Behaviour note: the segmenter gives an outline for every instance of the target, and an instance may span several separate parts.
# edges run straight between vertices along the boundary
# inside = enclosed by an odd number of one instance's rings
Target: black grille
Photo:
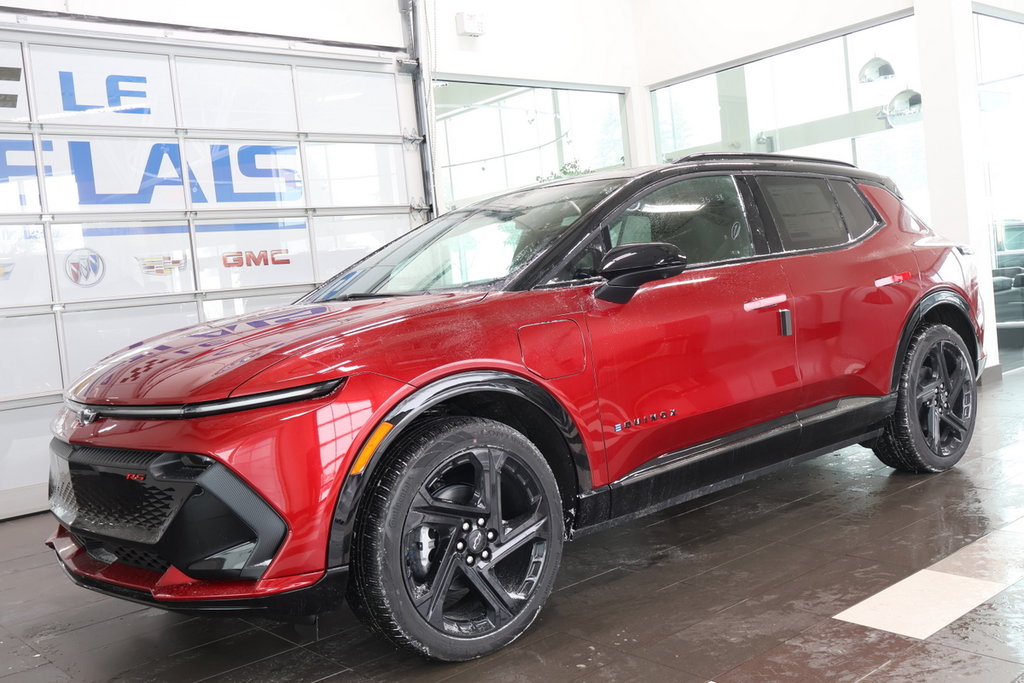
[[[97,473],[79,474],[72,470],[71,479],[74,483],[74,497],[77,504],[78,522],[97,528],[107,527],[137,526],[151,533],[158,533],[170,516],[174,499],[174,488],[169,486],[156,486],[128,480],[116,474]]]
[[[84,538],[76,535],[76,539],[83,545],[90,556],[99,561],[108,564],[116,562],[163,574],[172,564],[154,552],[143,549],[91,539]]]
[[[194,483],[159,481],[152,477],[147,466],[157,461],[162,454],[133,451],[120,452],[113,449],[85,448],[76,453],[71,460],[59,456],[51,459],[50,497],[52,510],[64,522],[83,532],[98,534],[126,541],[152,544],[159,540],[177,512],[195,488]],[[142,482],[133,477],[142,477]]]

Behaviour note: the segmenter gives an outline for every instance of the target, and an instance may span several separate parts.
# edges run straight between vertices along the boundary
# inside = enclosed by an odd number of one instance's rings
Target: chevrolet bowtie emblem
[[[96,420],[98,416],[98,412],[90,408],[85,408],[79,412],[77,418],[80,423],[84,425],[90,424]]]

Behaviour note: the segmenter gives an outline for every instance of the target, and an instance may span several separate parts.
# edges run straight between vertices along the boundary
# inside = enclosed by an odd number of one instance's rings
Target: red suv
[[[440,660],[464,660],[487,654],[511,642],[531,624],[552,589],[565,540],[858,442],[872,448],[884,463],[904,471],[937,472],[953,466],[966,451],[975,423],[976,378],[984,366],[978,290],[968,249],[935,234],[906,208],[890,179],[835,162],[778,155],[692,155],[670,165],[569,178],[510,193],[447,214],[366,257],[291,306],[188,328],[138,343],[100,362],[69,389],[52,440],[50,497],[60,527],[49,541],[72,580],[88,588],[165,609],[224,613],[309,614],[335,608],[345,597],[367,624],[398,643]]]

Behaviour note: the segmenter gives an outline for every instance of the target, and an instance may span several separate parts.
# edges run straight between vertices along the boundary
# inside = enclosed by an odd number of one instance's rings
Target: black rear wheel
[[[419,428],[391,450],[370,488],[353,538],[352,599],[358,602],[356,612],[396,643],[436,659],[451,661],[471,659],[497,650],[518,637],[533,621],[552,589],[561,553],[563,534],[561,505],[555,479],[545,459],[525,436],[501,423],[483,419],[458,417],[434,421]]]
[[[975,426],[976,390],[973,368],[966,346],[958,334],[947,325],[923,325],[915,334],[908,348],[898,388],[897,407],[883,434],[872,447],[882,463],[901,470],[912,472],[939,472],[950,468],[962,458],[969,444]]]

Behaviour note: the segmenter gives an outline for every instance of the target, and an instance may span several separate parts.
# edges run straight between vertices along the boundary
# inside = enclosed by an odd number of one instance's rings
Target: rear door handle
[[[755,299],[744,304],[744,311],[749,312],[768,308],[772,308],[784,303],[787,301],[787,295],[783,294],[779,294],[763,298]]]
[[[911,273],[907,271],[894,274],[881,278],[877,279],[874,282],[875,287],[882,287],[900,283],[910,279],[911,277]]]

